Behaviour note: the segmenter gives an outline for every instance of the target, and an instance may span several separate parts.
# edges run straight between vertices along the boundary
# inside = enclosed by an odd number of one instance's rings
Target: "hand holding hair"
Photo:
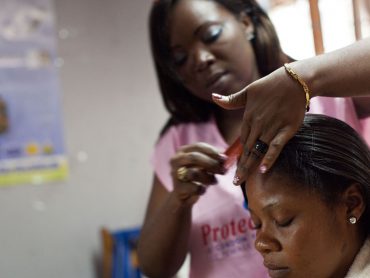
[[[234,180],[234,184],[240,184],[245,180],[249,170],[254,167],[259,163],[260,172],[264,173],[272,166],[284,146],[299,128],[304,118],[306,108],[306,99],[301,87],[297,82],[292,81],[283,68],[280,68],[271,74],[253,83],[236,93],[228,96],[224,96],[213,94],[213,99],[216,104],[226,109],[237,109],[245,106],[240,140],[243,148],[239,161]]]
[[[258,163],[262,174],[271,168],[284,146],[297,131],[304,119],[305,111],[309,110],[309,99],[316,96],[335,97],[361,97],[361,102],[370,104],[370,98],[365,96],[370,95],[370,43],[370,37],[335,51],[300,61],[297,61],[279,68],[268,75],[250,84],[239,92],[226,96],[213,94],[213,102],[226,109],[236,109],[245,107],[241,132],[241,142],[244,147],[236,172],[234,183],[239,184],[244,181],[250,169]],[[365,117],[370,115],[370,108],[367,108]],[[267,147],[268,151],[264,154]]]

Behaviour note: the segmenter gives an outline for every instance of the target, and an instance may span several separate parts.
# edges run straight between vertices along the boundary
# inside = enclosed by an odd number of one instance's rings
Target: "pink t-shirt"
[[[217,175],[218,183],[209,187],[206,192],[193,207],[192,216],[192,222],[189,251],[191,255],[190,277],[210,277],[214,278],[237,277],[249,277],[253,278],[268,277],[267,273],[262,263],[262,258],[254,248],[255,233],[251,228],[251,222],[249,213],[243,206],[244,201],[240,187],[233,186],[232,181],[235,170],[235,165],[223,176]],[[169,161],[180,146],[197,142],[206,142],[224,151],[228,147],[218,129],[213,118],[209,122],[194,124],[181,124],[170,127],[157,143],[151,160],[154,168],[155,173],[167,190],[172,191],[173,185],[170,173],[171,171]],[[351,99],[339,98],[317,98],[312,100],[310,113],[322,113],[345,121],[361,133],[362,127],[357,118],[356,113]]]
[[[255,233],[251,228],[251,222],[249,213],[243,206],[244,201],[240,187],[233,186],[232,181],[235,170],[235,165],[224,175],[217,175],[218,183],[209,187],[206,192],[193,207],[192,214],[192,222],[189,251],[191,255],[190,277],[210,277],[214,278],[237,277],[249,277],[253,278],[268,277],[260,255],[254,248]],[[171,169],[169,164],[169,160],[180,146],[197,142],[206,142],[222,150],[226,149],[227,145],[219,132],[213,119],[208,122],[197,124],[182,124],[170,127],[160,139],[156,146],[152,161],[157,176],[168,191],[172,191],[173,185],[170,173]]]
[[[370,118],[364,119],[360,121],[357,116],[356,112],[355,107],[351,98],[340,98],[320,97],[316,97],[311,100],[311,108],[309,113],[324,114],[341,120],[347,123],[359,133],[364,139],[370,146]]]

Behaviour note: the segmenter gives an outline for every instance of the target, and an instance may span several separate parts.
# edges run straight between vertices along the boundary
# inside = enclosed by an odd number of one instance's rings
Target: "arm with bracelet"
[[[310,99],[317,97],[352,97],[356,106],[359,102],[362,108],[361,112],[357,111],[358,116],[363,118],[370,116],[370,38],[356,42],[351,45],[329,53],[324,54],[307,59],[286,64],[268,75],[252,83],[237,93],[228,96],[212,95],[215,103],[226,109],[234,109],[245,108],[240,140],[244,150],[241,154],[233,183],[240,184],[246,179],[250,168],[258,166],[261,173],[265,173],[272,166],[284,146],[296,132],[303,121],[305,114],[310,109]],[[257,141],[261,141],[268,145],[268,151],[259,159],[250,155],[255,146]]]

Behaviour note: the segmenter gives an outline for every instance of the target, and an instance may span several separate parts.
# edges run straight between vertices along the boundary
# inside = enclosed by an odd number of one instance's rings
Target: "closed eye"
[[[288,219],[278,222],[280,221],[275,221],[275,222],[278,227],[282,227],[282,228],[290,226],[294,219],[295,218],[288,218]]]
[[[219,38],[222,33],[223,29],[223,26],[218,24],[216,25],[212,25],[206,30],[202,36],[202,41],[207,44],[214,42]]]

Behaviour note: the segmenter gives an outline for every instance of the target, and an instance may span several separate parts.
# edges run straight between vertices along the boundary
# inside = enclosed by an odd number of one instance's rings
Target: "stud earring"
[[[351,224],[356,224],[357,222],[357,218],[354,216],[350,216],[352,217],[348,217],[350,218],[348,219]]]
[[[249,40],[250,41],[254,39],[255,37],[253,32],[249,32],[249,34],[248,32],[246,36],[247,40]]]

